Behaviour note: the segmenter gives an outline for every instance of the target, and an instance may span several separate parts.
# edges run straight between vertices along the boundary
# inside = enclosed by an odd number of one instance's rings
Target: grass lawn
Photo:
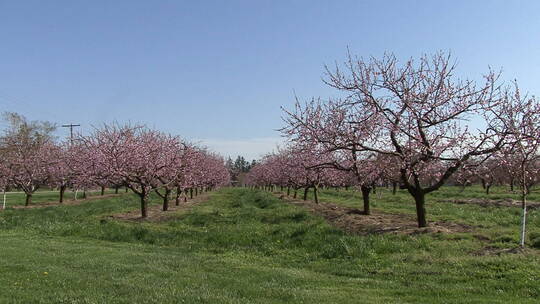
[[[540,299],[540,256],[534,248],[525,253],[482,256],[474,254],[486,246],[512,247],[518,236],[513,237],[519,218],[518,213],[509,209],[439,203],[430,197],[427,202],[429,219],[443,218],[481,226],[479,233],[485,234],[489,241],[480,241],[470,234],[376,235],[363,236],[349,235],[330,226],[323,219],[295,206],[284,203],[269,193],[241,188],[226,188],[212,193],[209,200],[188,211],[175,212],[168,222],[126,222],[110,219],[109,215],[138,208],[139,201],[133,194],[99,199],[80,205],[27,209],[10,209],[0,212],[0,303],[305,303],[538,303]],[[375,210],[414,212],[413,205],[403,192],[395,196],[379,191],[381,197],[373,196]],[[359,206],[358,194],[351,191],[322,191],[321,200]],[[531,230],[538,231],[539,219],[534,210],[531,214]],[[151,201],[158,205],[159,199],[155,196]]]

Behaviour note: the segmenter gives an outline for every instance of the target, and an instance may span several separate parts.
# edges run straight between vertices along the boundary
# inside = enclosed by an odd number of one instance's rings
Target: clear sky
[[[347,47],[356,55],[380,57],[385,51],[393,52],[401,59],[441,50],[450,51],[458,60],[460,72],[471,78],[477,78],[490,67],[503,68],[505,80],[517,79],[523,90],[540,95],[540,1],[408,1],[102,1],[48,1],[0,0],[0,111],[15,111],[33,120],[47,120],[59,123],[81,123],[83,133],[104,122],[138,122],[203,143],[224,154],[243,155],[250,159],[272,149],[280,134],[274,130],[282,126],[280,106],[292,107],[295,93],[304,100],[314,96],[329,97],[336,93],[321,83],[325,64],[344,61]],[[59,137],[67,136],[67,130],[59,130]]]

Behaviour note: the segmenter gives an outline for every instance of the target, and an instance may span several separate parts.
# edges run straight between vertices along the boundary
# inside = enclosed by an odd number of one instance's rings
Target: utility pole
[[[73,143],[73,127],[76,127],[81,125],[79,124],[65,124],[67,125],[62,125],[62,127],[69,127],[70,129],[70,139],[72,145]]]

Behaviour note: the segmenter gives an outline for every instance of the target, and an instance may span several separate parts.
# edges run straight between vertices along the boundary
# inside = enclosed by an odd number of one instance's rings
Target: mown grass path
[[[536,254],[508,254],[497,256],[478,256],[473,253],[483,246],[473,237],[466,234],[441,235],[350,235],[327,224],[322,218],[312,215],[300,207],[288,205],[268,193],[245,189],[229,189],[211,193],[208,201],[173,214],[174,219],[162,222],[133,222],[110,219],[111,215],[138,209],[138,199],[132,195],[108,198],[81,205],[4,211],[0,215],[0,303],[298,303],[537,303],[540,299],[540,257]]]

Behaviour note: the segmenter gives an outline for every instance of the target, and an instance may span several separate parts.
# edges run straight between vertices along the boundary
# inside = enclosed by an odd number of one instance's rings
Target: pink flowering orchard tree
[[[25,117],[15,113],[4,113],[3,118],[8,125],[0,139],[0,152],[2,156],[3,175],[9,185],[22,189],[26,195],[26,207],[31,203],[33,193],[40,187],[47,184],[51,177],[51,166],[58,162],[53,153],[56,149],[52,133],[56,127],[48,122],[32,121],[28,121]]]
[[[105,178],[102,173],[106,171],[102,167],[106,164],[99,158],[99,154],[94,152],[91,145],[87,142],[87,138],[79,136],[77,140],[70,144],[68,150],[68,162],[66,162],[72,175],[70,178],[70,184],[75,196],[74,198],[77,199],[79,190],[82,190],[82,197],[86,199],[86,190],[97,186],[97,180]]]
[[[365,148],[360,144],[366,140],[378,140],[378,127],[383,121],[376,121],[376,116],[369,112],[357,111],[351,111],[349,101],[337,100],[329,100],[324,102],[319,99],[301,105],[297,100],[294,112],[285,110],[286,115],[285,120],[286,126],[280,130],[293,142],[305,145],[317,145],[320,149],[333,156],[320,165],[351,173],[356,177],[356,186],[361,189],[363,204],[363,214],[370,215],[370,194],[376,181],[384,177],[393,163],[386,160],[397,160],[386,156],[385,161],[374,152]]]
[[[333,70],[327,69],[326,84],[344,93],[346,97],[337,106],[340,110],[338,115],[346,117],[341,125],[336,125],[345,130],[358,128],[367,130],[360,132],[355,144],[359,150],[394,156],[399,164],[400,181],[414,199],[419,227],[427,227],[425,203],[425,194],[438,190],[470,158],[490,154],[502,148],[507,132],[506,127],[498,114],[504,106],[505,100],[497,82],[498,77],[491,70],[485,77],[485,82],[479,86],[474,81],[457,79],[455,75],[456,67],[451,61],[450,56],[441,53],[431,56],[423,56],[417,61],[410,59],[401,64],[394,55],[386,55],[381,59],[373,58],[369,60],[354,58],[350,55],[343,68],[337,67]],[[472,132],[466,124],[474,119],[480,127]]]
[[[92,154],[93,164],[100,172],[107,175],[99,177],[106,179],[110,178],[121,179],[125,185],[140,197],[141,205],[141,216],[146,219],[149,194],[162,185],[158,177],[167,176],[167,171],[177,163],[177,157],[171,154],[170,146],[177,143],[177,139],[156,131],[139,126],[119,126],[115,125],[106,126],[96,130],[92,135],[81,139]]]
[[[33,193],[42,186],[47,184],[51,179],[52,174],[51,170],[59,161],[56,157],[56,152],[57,148],[52,142],[46,142],[30,147],[20,143],[13,143],[6,154],[4,155],[9,178],[8,183],[23,190],[26,193],[25,206],[31,205]]]
[[[534,97],[521,96],[520,92],[516,85],[512,95],[506,95],[509,101],[506,105],[501,114],[509,128],[510,134],[506,150],[507,154],[512,154],[512,163],[517,164],[516,169],[518,173],[521,191],[522,217],[520,244],[523,248],[525,245],[527,210],[527,196],[531,187],[537,180],[540,169],[539,165],[540,159],[540,102]]]
[[[51,164],[50,171],[51,179],[50,177],[49,184],[51,187],[55,187],[59,189],[59,202],[62,203],[64,199],[64,194],[66,189],[71,185],[72,181],[75,177],[77,171],[73,170],[74,163],[79,156],[74,153],[73,152],[71,144],[67,143],[62,143],[53,150],[54,157],[57,161]]]
[[[170,165],[162,171],[161,169],[156,177],[159,182],[160,186],[155,189],[155,191],[163,200],[163,205],[162,210],[167,212],[169,205],[169,201],[171,194],[177,185],[178,180],[182,171],[183,165],[182,163],[184,150],[181,142],[178,138],[170,136],[165,136],[162,139],[163,150],[161,153],[162,162]]]

